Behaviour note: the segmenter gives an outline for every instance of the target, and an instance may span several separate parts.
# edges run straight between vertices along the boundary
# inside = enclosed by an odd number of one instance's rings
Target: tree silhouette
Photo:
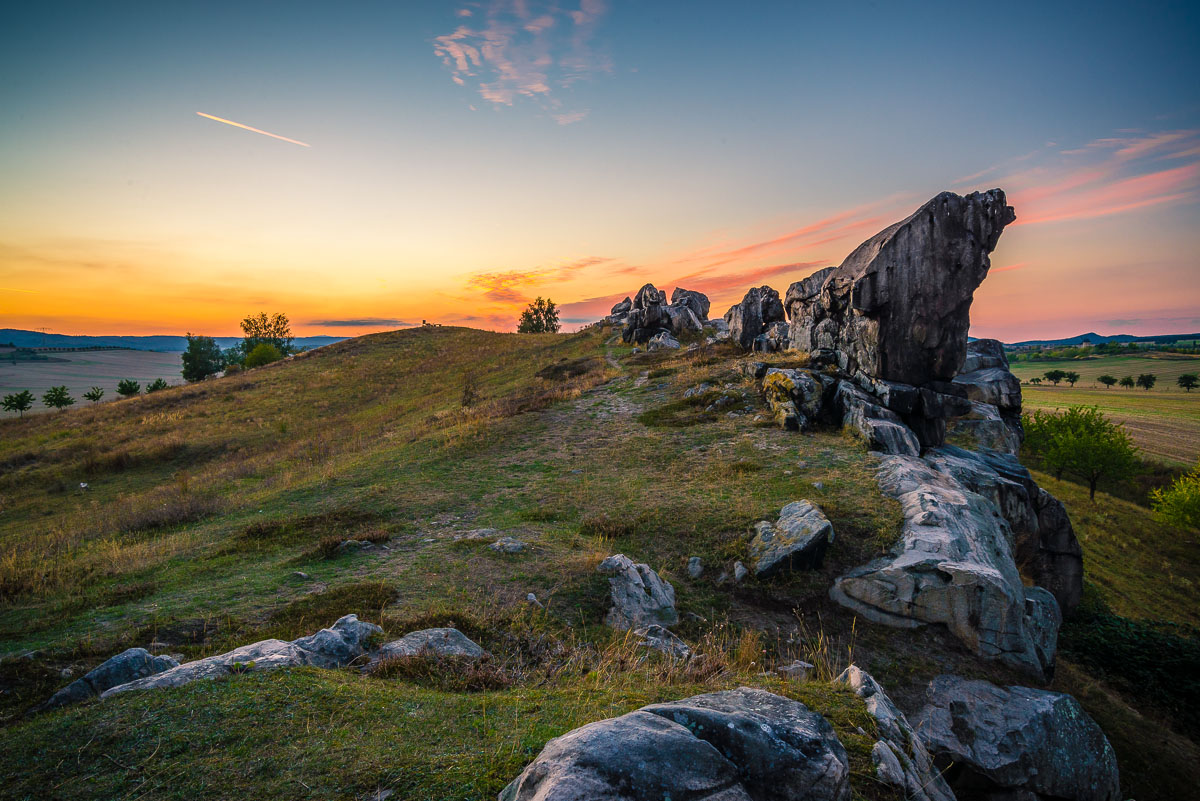
[[[1200,384],[1200,378],[1198,378],[1197,374],[1185,373],[1177,377],[1177,385],[1189,392]]]
[[[74,404],[76,400],[70,396],[66,385],[52,387],[43,394],[42,401],[46,406],[63,410],[67,407]]]
[[[1118,383],[1118,379],[1112,375],[1106,374],[1099,377],[1097,380],[1108,388]]]
[[[518,333],[557,333],[560,328],[559,318],[556,304],[550,299],[543,299],[539,296],[535,301],[531,302],[522,313],[517,329]]]
[[[1067,377],[1067,373],[1064,371],[1059,369],[1055,369],[1045,372],[1044,375],[1045,379],[1051,382],[1056,387],[1063,379]]]
[[[1140,374],[1137,378],[1136,385],[1143,388],[1148,391],[1153,388],[1157,380],[1157,376],[1154,374]]]
[[[7,411],[19,411],[19,417],[23,417],[23,413],[31,408],[34,400],[34,395],[28,390],[24,390],[18,393],[14,393],[4,396],[2,403],[3,409]]]

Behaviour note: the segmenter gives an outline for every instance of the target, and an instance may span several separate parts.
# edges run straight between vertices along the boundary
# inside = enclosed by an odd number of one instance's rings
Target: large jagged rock
[[[603,560],[597,567],[598,572],[609,577],[610,594],[613,605],[605,619],[609,626],[624,630],[633,630],[653,625],[672,626],[680,620],[675,605],[675,591],[671,584],[660,578],[657,573],[644,563],[635,563],[624,554],[616,554]]]
[[[766,285],[749,289],[740,303],[733,306],[726,312],[724,318],[729,327],[731,340],[747,351],[754,350],[756,341],[773,323],[785,320],[785,311],[778,292]]]
[[[777,421],[782,427],[793,430],[808,430],[828,417],[827,410],[833,407],[828,402],[836,383],[835,379],[822,373],[809,370],[782,368],[765,368],[765,373],[762,377],[762,388],[764,396]]]
[[[954,379],[953,384],[963,389],[971,403],[971,410],[967,415],[948,422],[948,433],[972,440],[976,446],[1013,454],[1017,453],[1024,438],[1024,433],[1020,419],[1022,403],[1020,382],[1009,370],[1002,344],[996,340],[986,339],[969,342],[967,346],[967,356],[960,374]]]
[[[970,305],[973,293],[988,273],[991,254],[1004,227],[1016,218],[1002,190],[996,189],[963,197],[948,191],[938,195],[908,218],[885,229],[855,249],[838,268],[824,270],[790,287],[785,298],[791,323],[791,347],[810,352],[815,359],[835,364],[850,376],[860,370],[869,376],[921,386],[933,381],[952,381],[965,361]]]
[[[910,801],[955,801],[955,796],[938,770],[921,737],[872,676],[855,665],[851,665],[834,681],[847,686],[863,699],[868,711],[876,721],[880,738],[872,748],[872,757],[878,780],[894,788]]]
[[[1095,801],[1120,801],[1120,787],[1116,756],[1105,735],[1072,696],[1018,686],[1002,688],[984,681],[972,681],[950,675],[936,676],[927,689],[927,705],[919,715],[918,728],[937,765],[945,771],[950,784],[963,798]]]
[[[708,298],[701,293],[680,288],[674,290],[671,303],[667,304],[666,295],[651,284],[647,284],[638,291],[621,318],[625,325],[623,336],[624,341],[639,344],[647,342],[659,335],[664,333],[677,337],[686,333],[697,333],[703,330],[709,306]],[[613,308],[613,315],[618,314],[618,308],[624,306],[624,301]]]
[[[229,652],[181,664],[157,674],[115,686],[102,693],[102,698],[127,691],[181,686],[196,680],[216,678],[236,672],[271,670],[286,667],[311,666],[325,668],[342,667],[365,654],[368,641],[383,631],[379,626],[359,620],[355,614],[349,614],[342,617],[331,627],[291,642],[270,639],[237,648]]]
[[[781,510],[776,522],[760,521],[755,527],[755,535],[751,541],[748,550],[756,578],[767,578],[785,570],[804,569],[815,569],[821,566],[826,549],[834,540],[834,531],[831,523],[819,507],[806,499],[787,504]]]
[[[1000,479],[979,454],[949,448],[950,453],[934,451],[924,459],[910,456],[884,457],[877,475],[882,492],[900,502],[904,518],[902,539],[889,556],[877,559],[836,579],[830,597],[876,623],[909,628],[928,623],[943,624],[975,652],[988,659],[997,659],[1043,680],[1052,666],[1060,612],[1049,592],[1026,593],[1012,550],[1013,531],[1001,510],[1004,503],[971,490],[958,479],[966,473],[981,477],[990,470],[998,487]]]
[[[591,723],[548,742],[539,755],[499,796],[500,801],[662,801],[666,799],[705,799],[709,801],[850,801],[849,758],[828,722],[799,702],[761,690],[744,688],[701,695],[670,703],[650,705],[620,717]]]
[[[671,294],[670,305],[689,308],[700,322],[707,320],[710,308],[709,298],[701,292],[676,287]]]
[[[80,678],[61,689],[39,707],[39,711],[69,705],[100,695],[113,687],[158,674],[175,667],[179,664],[173,657],[162,655],[156,656],[142,648],[131,648],[110,658]]]

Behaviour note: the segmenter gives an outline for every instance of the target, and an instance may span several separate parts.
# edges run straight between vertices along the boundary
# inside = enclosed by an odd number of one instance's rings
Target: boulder
[[[754,340],[752,349],[757,352],[770,353],[780,352],[787,349],[789,342],[789,332],[787,323],[783,319],[764,325],[764,330]]]
[[[763,286],[750,289],[739,304],[731,307],[724,317],[729,327],[731,340],[747,351],[754,349],[756,339],[773,323],[785,319],[784,309],[777,291],[768,286]]]
[[[951,381],[965,363],[970,304],[974,292],[990,270],[990,256],[1004,227],[1016,218],[1002,190],[996,189],[963,197],[947,191],[934,197],[908,218],[885,229],[855,249],[837,269],[825,269],[790,287],[786,295],[791,328],[791,347],[811,353],[813,358],[836,364],[849,375],[860,370],[870,376],[920,386],[934,380]]]
[[[613,306],[610,311],[610,315],[614,318],[620,317],[622,318],[626,316],[632,308],[633,304],[631,298],[627,297]]]
[[[285,667],[311,666],[329,668],[344,666],[365,654],[365,646],[372,637],[383,632],[380,627],[357,619],[356,614],[342,616],[332,627],[290,642],[270,639],[237,648],[229,652],[181,664],[161,672],[112,687],[101,694],[102,698],[130,690],[150,689],[181,686],[196,680],[216,678],[238,672],[269,670]]]
[[[660,625],[655,624],[650,626],[637,629],[633,632],[640,639],[638,645],[661,653],[673,659],[689,659],[692,654],[690,647],[681,639],[671,631]]]
[[[473,660],[485,659],[488,655],[486,651],[455,628],[434,628],[410,632],[399,639],[385,644],[381,647],[376,655],[375,662],[389,659],[422,656],[462,658]]]
[[[832,543],[834,536],[832,524],[819,507],[806,499],[783,506],[776,523],[763,521],[755,525],[755,535],[749,544],[749,554],[757,578],[767,578],[785,570],[804,569],[818,569],[821,565],[826,548]]]
[[[597,569],[601,574],[609,576],[610,594],[613,605],[605,619],[609,626],[624,630],[632,630],[656,624],[664,626],[676,625],[679,618],[675,605],[675,592],[671,584],[663,580],[645,563],[635,563],[623,554],[617,554],[602,560]]]
[[[1064,694],[1018,686],[1000,687],[984,681],[967,680],[957,676],[937,676],[926,689],[927,704],[919,715],[918,728],[938,767],[944,770],[951,786],[965,798],[1002,799],[1017,798],[1084,801],[1117,801],[1121,800],[1117,759],[1105,735],[1074,698]]]
[[[504,536],[492,543],[489,547],[498,553],[511,554],[515,554],[520,553],[526,550],[528,546],[524,541],[508,536]]]
[[[646,284],[638,292],[632,301],[632,305],[625,318],[625,327],[622,334],[624,342],[643,344],[659,333],[669,331],[671,321],[665,307],[666,295],[651,284]]]
[[[935,765],[921,737],[870,674],[851,664],[835,681],[847,686],[863,699],[869,713],[876,721],[880,738],[872,748],[872,758],[879,780],[900,792],[903,798],[913,801],[955,801],[955,796]]]
[[[647,351],[668,350],[678,350],[681,346],[678,340],[669,333],[664,331],[657,334],[649,339],[647,347]]]
[[[700,799],[724,801],[850,801],[849,758],[827,721],[800,703],[762,690],[744,688],[701,695],[670,703],[650,705],[620,717],[589,724],[550,741],[535,760],[498,796],[503,801],[594,801],[661,801],[665,799]]]
[[[56,708],[76,703],[100,695],[111,688],[161,673],[178,666],[178,662],[170,656],[155,656],[143,648],[130,648],[110,658],[78,679],[58,691],[40,706],[39,710]]]
[[[677,336],[687,333],[697,333],[703,330],[702,318],[698,318],[688,306],[684,305],[680,306],[668,305],[663,308],[667,318],[667,326],[670,333]]]
[[[1019,416],[1021,407],[1021,393],[1020,382],[1006,367],[990,367],[958,375],[953,381],[965,389],[970,400],[993,405],[1003,412]]]
[[[694,579],[699,579],[703,573],[703,564],[701,558],[697,556],[688,557],[687,566],[687,571],[689,576]]]
[[[684,306],[690,309],[699,321],[707,320],[710,308],[709,298],[704,294],[697,291],[683,289],[677,286],[673,291],[670,300],[670,306]]]
[[[982,489],[989,469],[998,494],[1002,478],[976,454],[956,449],[932,452],[925,460],[910,456],[888,456],[882,460],[877,477],[883,493],[900,501],[904,520],[901,541],[890,554],[838,577],[830,592],[831,598],[875,622],[909,628],[929,623],[943,624],[978,655],[1008,664],[1042,680],[1051,668],[1059,611],[1050,593],[1035,595],[1030,603],[1013,554],[1013,529],[1000,510],[1004,502],[997,493],[988,497],[967,487],[959,478],[968,475]]]
[[[994,339],[979,339],[967,341],[967,354],[959,373],[969,373],[988,368],[998,368],[1009,369],[1009,364],[1002,343]]]

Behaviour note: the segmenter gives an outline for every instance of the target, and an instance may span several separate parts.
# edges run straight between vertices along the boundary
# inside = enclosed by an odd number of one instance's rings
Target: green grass
[[[1010,369],[1023,382],[1035,377],[1043,377],[1046,372],[1056,369],[1078,372],[1081,377],[1077,387],[1089,386],[1100,389],[1104,386],[1095,381],[1100,375],[1109,374],[1119,379],[1126,376],[1136,377],[1144,373],[1156,374],[1158,381],[1152,392],[1185,393],[1176,384],[1176,378],[1183,373],[1200,374],[1200,355],[1168,353],[1150,353],[1143,355],[1122,355],[1100,356],[1078,359],[1067,359],[1040,361],[1010,361]]]

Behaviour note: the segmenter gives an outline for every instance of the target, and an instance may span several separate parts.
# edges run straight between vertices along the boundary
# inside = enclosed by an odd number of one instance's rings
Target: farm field
[[[32,412],[48,410],[41,402],[41,395],[52,386],[65,385],[77,402],[76,406],[88,404],[81,396],[93,386],[103,387],[106,393],[103,402],[118,398],[115,387],[120,379],[131,378],[140,382],[143,388],[158,377],[172,384],[181,384],[181,353],[124,350],[58,352],[50,354],[54,360],[6,362],[0,359],[0,396],[29,389],[36,397]],[[13,413],[0,412],[1,416],[17,416]]]
[[[1175,383],[1178,376],[1185,373],[1200,373],[1200,356],[1187,354],[1155,353],[1157,354],[1105,356],[1083,359],[1070,359],[1028,362],[1010,360],[1010,370],[1023,382],[1036,377],[1042,377],[1045,372],[1056,369],[1078,372],[1081,378],[1076,388],[1087,386],[1103,390],[1104,386],[1095,381],[1100,375],[1109,374],[1119,379],[1125,376],[1137,377],[1141,373],[1153,373],[1159,378],[1157,384],[1151,393],[1186,394]]]

